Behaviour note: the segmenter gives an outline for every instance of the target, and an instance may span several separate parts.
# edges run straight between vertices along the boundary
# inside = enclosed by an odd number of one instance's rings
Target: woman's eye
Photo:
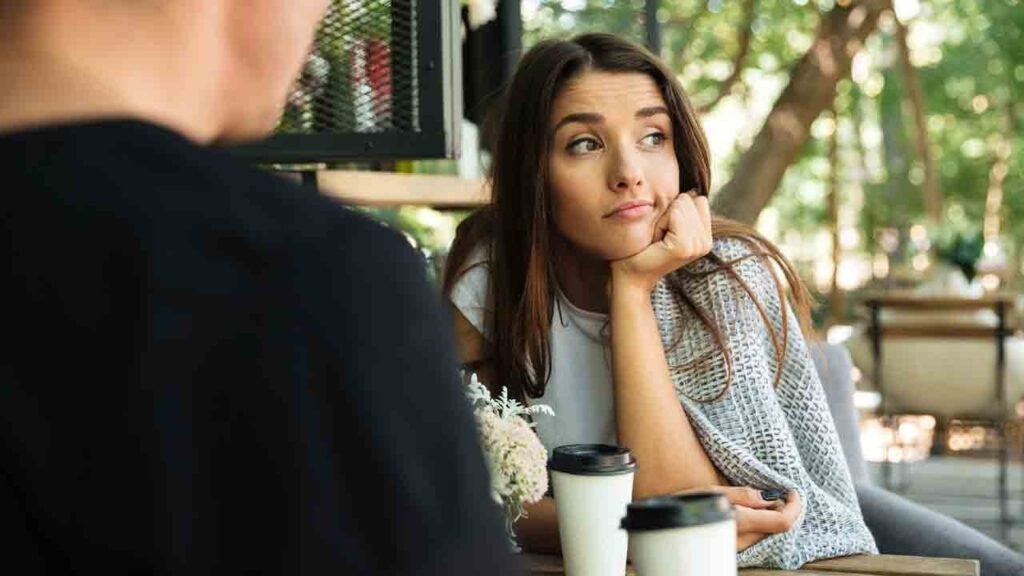
[[[571,142],[566,149],[573,154],[584,154],[594,152],[600,149],[600,145],[598,141],[592,138],[581,138]]]
[[[652,146],[660,146],[665,143],[666,138],[664,134],[660,132],[654,132],[644,137],[642,141],[645,145]]]

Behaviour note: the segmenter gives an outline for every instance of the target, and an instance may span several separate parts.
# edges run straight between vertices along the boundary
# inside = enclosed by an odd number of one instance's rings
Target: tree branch
[[[795,65],[791,72],[789,82],[777,100],[750,148],[740,158],[732,177],[714,197],[714,209],[721,215],[752,224],[774,194],[786,171],[796,158],[801,148],[808,139],[811,123],[834,102],[838,81],[849,76],[853,56],[862,48],[866,39],[877,27],[879,18],[887,4],[887,0],[853,0],[844,7],[838,5],[822,17],[822,21],[811,48]]]
[[[745,62],[750,50],[752,35],[752,27],[755,16],[756,0],[744,0],[744,24],[740,29],[738,41],[738,50],[733,62],[732,71],[728,77],[720,84],[717,94],[713,99],[697,107],[697,113],[705,114],[715,107],[722,99],[731,93],[735,84],[740,78]]]
[[[834,127],[829,139],[829,145],[828,156],[830,168],[828,183],[828,216],[831,241],[832,266],[831,271],[831,288],[829,294],[829,324],[841,323],[843,319],[844,303],[843,294],[838,282],[842,253],[840,239],[840,216],[841,192],[840,175],[841,167],[839,153],[839,115],[834,100],[831,107],[831,116],[834,122]]]
[[[918,155],[923,165],[922,195],[927,215],[936,226],[941,218],[942,196],[932,154],[929,147],[925,114],[925,105],[917,69],[911,61],[907,39],[908,27],[898,20],[893,9],[893,17],[895,21],[896,38],[902,66],[906,98],[913,115],[915,123],[915,143]]]

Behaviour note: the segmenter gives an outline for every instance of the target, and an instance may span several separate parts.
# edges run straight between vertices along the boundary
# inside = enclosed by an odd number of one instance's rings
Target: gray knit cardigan
[[[762,303],[770,321],[787,335],[787,350],[780,377],[776,386],[777,355],[769,331],[752,299],[730,277],[706,257],[675,274],[692,300],[720,329],[731,358],[731,376],[710,332],[690,309],[678,303],[663,279],[651,296],[678,395],[708,456],[733,485],[793,489],[800,494],[804,511],[791,531],[769,537],[738,554],[739,565],[794,569],[814,559],[878,552],[872,536],[865,526],[850,475],[820,381],[795,316],[787,302],[780,299],[770,264],[752,253],[747,244],[734,238],[714,242],[713,252],[727,262],[738,261],[733,267]]]

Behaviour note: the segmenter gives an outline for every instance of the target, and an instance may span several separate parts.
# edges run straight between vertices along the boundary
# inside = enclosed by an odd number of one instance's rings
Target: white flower
[[[539,404],[528,406],[523,405],[513,398],[508,397],[507,388],[503,386],[500,398],[492,398],[489,391],[478,379],[474,372],[471,377],[466,394],[475,408],[484,407],[496,412],[503,418],[538,414],[555,415],[554,411],[547,405]]]
[[[547,452],[532,428],[533,424],[527,421],[524,416],[537,414],[554,415],[553,409],[545,405],[525,406],[508,396],[507,389],[503,388],[501,396],[493,399],[488,390],[473,373],[467,388],[466,393],[474,407],[474,412],[486,461],[490,472],[492,493],[496,502],[504,505],[507,511],[517,517],[522,514],[521,505],[538,501],[545,495],[548,485],[547,466]]]
[[[502,418],[495,412],[481,409],[476,412],[477,420],[483,446],[491,474],[492,492],[498,502],[511,501],[521,503],[531,503],[540,500],[547,491],[548,483],[546,467],[547,453],[537,436],[526,421],[520,417]]]

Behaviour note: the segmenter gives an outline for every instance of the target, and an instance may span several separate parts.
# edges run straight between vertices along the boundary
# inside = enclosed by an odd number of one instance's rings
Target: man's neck
[[[160,44],[167,39],[155,38],[145,39],[139,31],[124,31],[125,38],[112,45],[103,45],[99,39],[111,37],[95,31],[84,31],[75,42],[66,40],[73,33],[62,30],[59,23],[46,29],[22,30],[23,34],[0,40],[0,133],[46,125],[103,119],[139,119],[164,126],[198,142],[210,142],[220,130],[215,121],[213,87],[195,86],[196,80],[205,76],[197,73],[192,78],[178,77],[188,73],[186,48],[162,50]],[[211,65],[200,62],[196,66]]]

